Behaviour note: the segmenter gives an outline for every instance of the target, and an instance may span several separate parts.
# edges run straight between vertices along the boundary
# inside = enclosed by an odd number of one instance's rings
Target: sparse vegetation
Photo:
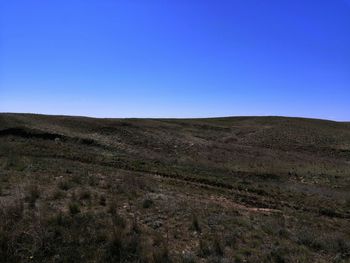
[[[200,262],[348,262],[350,258],[349,190],[350,158],[350,126],[346,123],[284,118],[233,118],[193,120],[108,120],[30,115],[0,114],[0,262],[181,262],[185,263]]]

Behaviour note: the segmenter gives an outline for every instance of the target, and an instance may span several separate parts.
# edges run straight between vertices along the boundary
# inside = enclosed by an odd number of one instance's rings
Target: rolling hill
[[[349,262],[350,255],[350,123],[312,119],[277,117],[235,117],[204,119],[103,119],[80,117],[1,113],[0,118],[0,219],[0,262],[238,262]]]

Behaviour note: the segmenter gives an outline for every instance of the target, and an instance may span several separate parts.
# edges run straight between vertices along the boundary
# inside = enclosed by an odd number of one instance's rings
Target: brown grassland
[[[246,117],[199,119],[97,119],[93,118],[2,113],[0,117],[0,262],[249,262],[350,262],[350,123],[298,118],[268,117]]]

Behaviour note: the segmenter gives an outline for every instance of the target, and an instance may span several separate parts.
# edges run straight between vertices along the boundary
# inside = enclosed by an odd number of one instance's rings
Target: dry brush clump
[[[25,198],[31,208],[34,208],[37,200],[39,199],[40,195],[40,190],[38,186],[38,185],[32,183],[27,186],[27,191],[26,196]]]
[[[123,216],[118,213],[117,209],[113,208],[109,210],[111,215],[112,223],[112,232],[109,238],[107,247],[105,260],[108,262],[145,262],[154,263],[171,262],[167,245],[164,239],[153,235],[147,232],[140,226],[135,217],[128,221]]]
[[[165,241],[144,230],[135,219],[128,219],[121,215],[116,209],[110,211],[110,221],[106,215],[87,212],[82,212],[76,203],[70,203],[68,212],[57,212],[53,214],[42,213],[34,208],[25,208],[25,200],[18,199],[10,205],[0,205],[0,254],[0,263],[25,262],[29,261],[34,262],[83,262],[87,259],[97,262],[170,262],[170,255]]]
[[[192,220],[191,225],[189,229],[193,231],[201,232],[201,228],[198,217],[196,213],[192,213]]]

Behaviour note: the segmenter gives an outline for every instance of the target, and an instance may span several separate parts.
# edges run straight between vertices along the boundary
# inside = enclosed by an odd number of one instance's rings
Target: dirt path
[[[203,195],[201,195],[201,197],[194,196],[193,199],[199,200],[204,202],[213,203],[219,206],[230,209],[231,208],[248,211],[250,212],[267,213],[281,213],[281,210],[268,208],[260,207],[249,206],[245,204],[239,203],[229,198],[227,198],[219,194],[218,195],[212,194],[207,198],[203,199]],[[189,186],[197,188],[216,189],[221,188],[201,183],[186,181],[179,179],[172,178],[166,177],[165,180],[169,181],[170,180],[177,183],[189,185]],[[163,176],[156,174],[151,174],[153,177],[158,179],[164,180]],[[230,192],[227,194],[230,194],[231,190]]]

